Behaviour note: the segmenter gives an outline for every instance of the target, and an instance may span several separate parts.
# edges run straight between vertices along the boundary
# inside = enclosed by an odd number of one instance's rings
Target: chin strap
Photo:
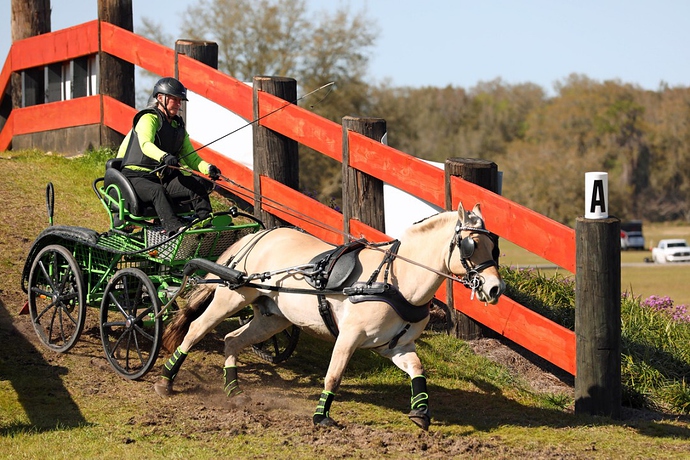
[[[170,119],[171,121],[172,117],[167,107],[168,95],[164,94],[164,103],[162,103],[159,101],[157,101],[159,105],[161,105],[165,114],[169,121]]]

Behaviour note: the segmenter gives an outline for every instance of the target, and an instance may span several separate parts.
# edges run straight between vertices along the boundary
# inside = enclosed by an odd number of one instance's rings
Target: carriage
[[[86,227],[53,225],[54,190],[51,183],[47,185],[46,196],[50,225],[40,233],[31,246],[22,273],[22,289],[29,295],[24,310],[28,310],[33,326],[42,344],[56,352],[65,353],[74,346],[84,328],[88,307],[98,307],[100,335],[106,359],[116,372],[127,379],[137,379],[145,375],[156,361],[161,345],[163,326],[177,307],[176,297],[183,288],[184,268],[190,259],[214,261],[232,244],[243,236],[258,231],[262,226],[261,222],[233,207],[226,211],[214,213],[211,221],[202,225],[194,221],[189,204],[182,203],[176,212],[189,222],[184,231],[171,237],[164,234],[151,203],[141,203],[131,184],[121,172],[121,159],[112,159],[107,162],[104,176],[93,180],[93,190],[107,211],[110,223],[109,230],[101,233]],[[299,330],[290,330],[252,348],[258,355],[271,362],[279,362],[289,357],[296,345]],[[250,320],[250,310],[237,315],[242,323]],[[197,268],[195,275],[204,275],[203,270]]]

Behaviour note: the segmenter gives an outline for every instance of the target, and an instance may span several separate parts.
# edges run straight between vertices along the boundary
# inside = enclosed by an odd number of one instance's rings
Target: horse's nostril
[[[499,297],[501,293],[501,291],[499,287],[497,286],[495,286],[491,288],[489,292],[491,298],[495,299]]]

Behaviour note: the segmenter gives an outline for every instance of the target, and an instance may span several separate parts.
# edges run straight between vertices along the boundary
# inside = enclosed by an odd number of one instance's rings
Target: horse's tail
[[[204,283],[196,286],[190,296],[185,308],[177,312],[172,322],[167,326],[162,339],[162,346],[167,352],[172,353],[182,342],[189,329],[190,324],[202,314],[206,310],[210,303],[217,285],[213,283]],[[236,243],[218,257],[216,263],[223,265],[228,265],[234,254],[232,248],[239,243]]]
[[[173,321],[166,327],[162,340],[162,344],[165,350],[172,354],[182,342],[189,329],[190,324],[202,314],[209,305],[213,297],[214,292],[217,286],[212,284],[202,284],[197,286],[190,296],[186,306],[175,314]]]

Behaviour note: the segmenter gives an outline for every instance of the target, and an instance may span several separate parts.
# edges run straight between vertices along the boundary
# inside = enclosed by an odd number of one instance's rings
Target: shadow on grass
[[[68,372],[65,368],[51,365],[43,359],[42,354],[24,336],[15,326],[12,318],[2,301],[0,301],[0,341],[3,345],[3,352],[0,356],[0,379],[10,382],[17,399],[29,421],[15,420],[0,426],[0,435],[9,436],[25,432],[40,432],[83,426],[88,423],[62,382],[61,376]],[[13,399],[9,394],[1,397],[6,401]]]

